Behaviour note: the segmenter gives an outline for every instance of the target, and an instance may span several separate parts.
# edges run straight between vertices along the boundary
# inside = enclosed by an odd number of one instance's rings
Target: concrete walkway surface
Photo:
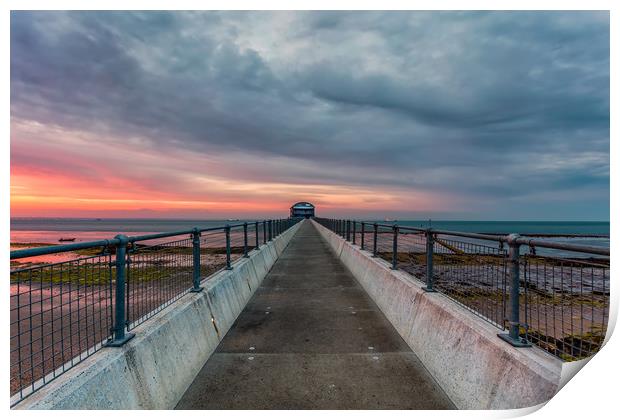
[[[340,261],[334,256],[312,223],[304,221],[253,297],[177,405],[176,409],[454,409],[453,405],[382,313]]]

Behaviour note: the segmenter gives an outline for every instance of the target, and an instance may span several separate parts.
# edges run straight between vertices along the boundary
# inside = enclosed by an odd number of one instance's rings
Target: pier
[[[313,224],[305,222],[299,229],[216,350],[177,405],[176,409],[451,409],[453,405],[426,369],[352,275],[334,255]]]
[[[67,261],[42,265],[16,264],[11,269],[11,373],[12,407],[21,409],[500,409],[529,407],[546,402],[561,388],[565,363],[586,358],[600,350],[609,314],[609,249],[519,237],[434,230],[366,222],[309,217],[259,221],[131,237],[117,235],[114,239],[11,251],[12,260],[19,261],[34,256],[67,253]],[[545,248],[571,252],[571,258],[544,256]]]

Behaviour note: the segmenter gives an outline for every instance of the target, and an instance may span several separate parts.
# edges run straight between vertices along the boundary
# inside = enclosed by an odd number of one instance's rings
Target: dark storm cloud
[[[11,106],[12,118],[119,136],[141,136],[164,150],[181,146],[204,155],[242,149],[257,155],[256,178],[288,182],[330,182],[340,185],[365,185],[409,187],[486,198],[528,197],[534,191],[572,192],[586,187],[597,196],[592,213],[583,217],[608,217],[609,183],[609,15],[605,13],[573,12],[457,12],[355,12],[245,13],[13,12],[11,16]],[[282,156],[306,161],[297,169],[282,170],[268,162]],[[549,216],[564,205],[549,203]]]

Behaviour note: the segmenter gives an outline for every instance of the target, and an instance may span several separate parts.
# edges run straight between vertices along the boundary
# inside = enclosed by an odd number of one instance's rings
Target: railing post
[[[255,221],[255,248],[258,249],[259,249],[259,222],[257,221]]]
[[[354,219],[352,222],[352,243],[355,244],[356,244],[356,222]]]
[[[520,290],[520,245],[516,242],[520,235],[514,234],[510,234],[507,238],[507,242],[509,246],[510,282],[510,305],[511,311],[509,321],[509,334],[497,334],[500,338],[516,347],[529,347],[532,345],[525,339],[520,337],[519,333],[520,327],[520,304],[519,300]]]
[[[244,244],[244,253],[243,257],[248,258],[249,258],[248,251],[248,223],[246,222],[245,221],[243,226]]]
[[[373,239],[373,257],[376,257],[377,255],[377,241],[378,231],[378,227],[377,223],[374,223],[373,226],[374,226]]]
[[[231,229],[229,225],[226,225],[225,229],[226,249],[226,270],[232,270],[231,261],[231,246],[230,235]]]
[[[433,234],[430,228],[425,231],[426,241],[426,286],[421,288],[427,292],[437,292],[433,287],[433,261],[434,243],[434,239]]]
[[[267,229],[266,220],[263,220],[263,243],[266,244],[267,242]]]
[[[268,240],[271,241],[272,241],[273,235],[273,224],[271,218],[268,222]]]
[[[363,222],[361,222],[361,236],[360,240],[361,244],[361,250],[364,250],[365,234],[365,223]]]
[[[350,241],[351,225],[351,221],[347,219],[346,222],[346,241]]]
[[[112,340],[107,342],[105,346],[114,347],[120,347],[136,335],[132,333],[126,333],[126,304],[125,300],[126,284],[126,252],[128,241],[127,236],[120,234],[115,237],[119,242],[116,247],[116,254],[115,262],[116,272],[115,303],[115,315]]]
[[[398,226],[394,224],[393,229],[393,252],[392,261],[392,265],[391,269],[395,270],[397,269],[398,253]]]
[[[193,256],[193,287],[189,292],[197,293],[203,290],[203,287],[200,286],[200,261],[201,257],[200,252],[200,232],[198,228],[194,228],[192,234]]]

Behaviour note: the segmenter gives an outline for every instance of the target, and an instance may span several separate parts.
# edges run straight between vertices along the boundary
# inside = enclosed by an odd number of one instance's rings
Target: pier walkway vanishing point
[[[177,405],[176,409],[449,409],[455,407],[376,305],[339,260],[332,253],[313,224],[306,220],[301,226],[234,324]]]

